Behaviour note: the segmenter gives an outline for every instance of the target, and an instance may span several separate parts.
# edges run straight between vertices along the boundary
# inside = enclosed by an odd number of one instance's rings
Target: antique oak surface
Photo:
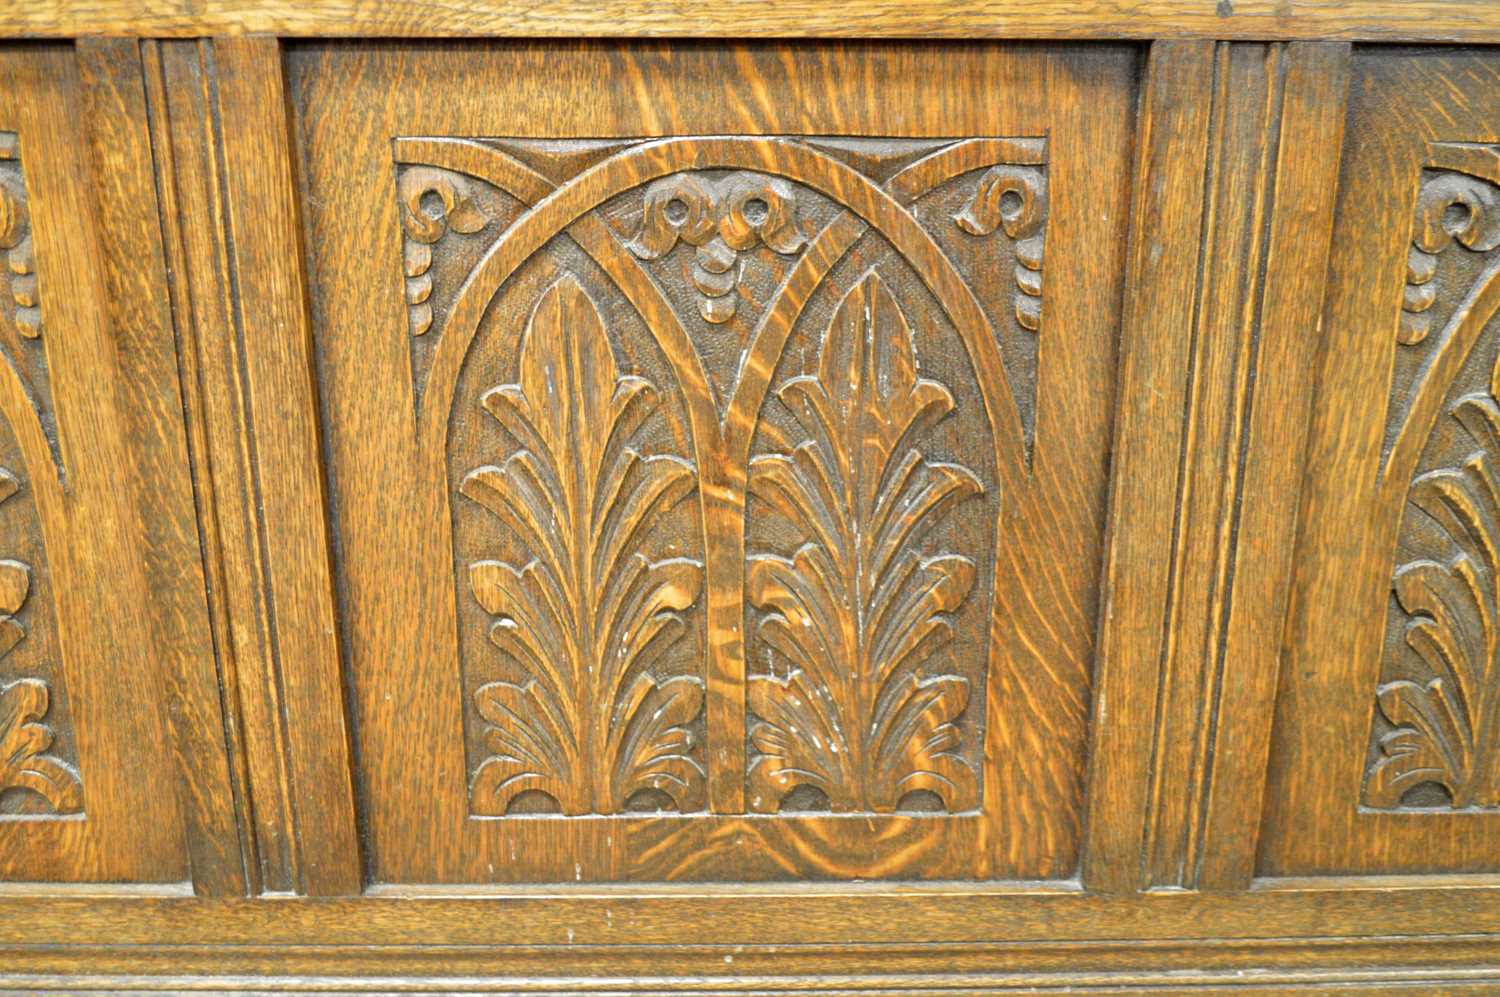
[[[1500,48],[1500,7],[1470,0],[1094,3],[645,4],[632,0],[160,5],[101,0],[0,9],[0,959],[0,992],[771,993],[1357,989],[1434,993],[1500,989]]]

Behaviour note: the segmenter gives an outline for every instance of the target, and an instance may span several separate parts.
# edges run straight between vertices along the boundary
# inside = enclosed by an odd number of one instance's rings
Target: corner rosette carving
[[[403,267],[411,335],[423,335],[431,328],[433,316],[430,300],[433,287],[430,272],[433,248],[449,231],[470,234],[481,231],[489,221],[474,199],[471,182],[465,177],[436,167],[408,166],[400,172],[397,184],[403,234]]]
[[[735,315],[740,274],[739,254],[763,244],[780,255],[794,255],[803,249],[808,241],[798,222],[795,189],[782,179],[742,172],[716,181],[681,172],[652,182],[645,190],[640,231],[627,245],[639,259],[654,260],[664,257],[681,241],[696,248],[691,271],[693,283],[700,293],[699,313],[706,321],[717,325],[727,322]]]
[[[706,778],[692,726],[703,706],[704,686],[698,675],[674,674],[674,653],[686,631],[685,613],[700,597],[703,564],[688,558],[651,559],[640,547],[653,522],[693,493],[695,467],[675,455],[642,455],[635,434],[658,404],[657,390],[642,377],[619,374],[600,312],[574,278],[566,277],[545,290],[529,321],[520,349],[518,381],[487,390],[480,402],[520,447],[501,464],[476,468],[463,479],[459,490],[510,526],[532,556],[522,564],[483,559],[469,565],[469,588],[492,620],[490,640],[525,679],[488,683],[473,696],[490,756],[475,771],[470,785],[473,813],[502,816],[520,793],[535,790],[554,799],[564,814],[616,813],[643,789],[665,793],[682,812],[702,809]]]
[[[1398,566],[1392,581],[1398,603],[1409,616],[1404,639],[1429,671],[1424,681],[1404,679],[1385,683],[1377,691],[1378,709],[1393,728],[1379,739],[1380,755],[1369,770],[1364,793],[1368,806],[1398,808],[1406,792],[1422,784],[1437,784],[1447,791],[1455,808],[1500,806],[1500,551],[1500,407],[1488,393],[1464,395],[1450,412],[1479,447],[1458,465],[1421,474],[1412,485],[1410,501],[1440,526],[1455,552],[1445,559],[1418,558]]]
[[[960,465],[927,461],[913,440],[952,411],[955,401],[944,384],[919,376],[909,326],[896,301],[873,271],[840,302],[821,347],[816,373],[790,378],[777,393],[808,435],[789,451],[756,456],[750,466],[749,490],[797,528],[804,540],[791,557],[761,553],[749,557],[747,598],[762,615],[755,634],[787,667],[786,672],[749,678],[750,740],[756,754],[750,766],[751,809],[774,813],[788,794],[802,785],[822,791],[834,812],[891,812],[909,792],[930,791],[952,812],[973,809],[979,797],[975,772],[958,752],[961,734],[955,722],[969,705],[969,681],[942,668],[953,637],[952,619],[976,582],[975,563],[960,554],[923,551],[923,541],[958,503],[983,492],[977,476]]]
[[[1039,331],[1041,318],[1042,273],[1047,201],[1046,175],[1038,166],[998,165],[987,170],[980,179],[973,196],[953,218],[959,229],[973,236],[988,236],[1000,228],[1014,241],[1016,263],[1014,273],[1018,292],[1015,298],[1015,313],[1018,325],[1031,332]]]
[[[1412,244],[1408,254],[1407,275],[1397,340],[1407,346],[1423,342],[1431,331],[1432,321],[1431,309],[1439,297],[1438,263],[1442,254],[1456,243],[1473,252],[1487,252],[1500,246],[1500,189],[1488,180],[1462,173],[1445,171],[1437,173],[1423,183],[1419,191]]]

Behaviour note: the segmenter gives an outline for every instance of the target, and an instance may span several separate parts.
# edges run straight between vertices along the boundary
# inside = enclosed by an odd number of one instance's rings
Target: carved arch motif
[[[430,482],[457,480],[440,462],[468,460],[451,502],[481,506],[525,551],[499,558],[460,548],[460,599],[484,608],[492,647],[511,664],[510,677],[480,684],[470,697],[485,743],[469,788],[473,814],[518,813],[522,801],[573,815],[620,812],[644,789],[680,811],[774,809],[779,801],[763,774],[792,770],[797,737],[782,710],[813,677],[810,663],[795,681],[749,666],[747,613],[768,637],[814,616],[794,591],[814,553],[746,549],[746,500],[754,493],[808,527],[807,544],[827,553],[810,530],[830,513],[873,538],[818,598],[857,599],[840,610],[858,633],[849,655],[824,655],[819,678],[850,753],[818,782],[834,810],[891,811],[910,793],[932,792],[950,813],[978,806],[978,772],[959,752],[960,717],[982,689],[940,667],[951,616],[970,603],[992,613],[993,577],[974,569],[994,551],[951,552],[933,538],[952,505],[983,494],[997,503],[1028,476],[1028,444],[994,322],[944,246],[992,237],[1016,274],[1012,314],[998,318],[1033,336],[1039,330],[1046,185],[1041,139],[934,141],[864,172],[813,139],[716,137],[623,142],[563,158],[510,141],[418,138],[396,140],[411,325],[427,358],[415,375],[417,451],[433,461]],[[862,401],[820,422],[806,409],[808,441],[756,452],[763,412],[795,329],[819,320],[808,310],[844,259],[873,243],[888,253],[841,301],[821,337],[821,363],[864,372],[852,383]],[[959,405],[949,387],[923,374],[908,308],[882,274],[895,266],[936,310],[920,332],[938,320],[959,345],[975,389],[965,396],[989,437],[983,473],[923,455],[919,438]],[[792,481],[813,434],[878,461],[854,503],[788,500],[777,487]],[[490,314],[538,266],[552,267],[518,336],[510,372],[477,395],[463,384]],[[453,454],[452,426],[483,409],[504,452],[484,463]],[[484,233],[459,277],[435,278],[434,257],[449,233]],[[826,376],[785,373],[774,393],[782,405],[844,394]],[[732,320],[747,328],[738,363],[726,364],[704,340]],[[674,554],[651,521],[691,508],[689,549]],[[627,328],[639,322],[670,373],[648,376]],[[935,191],[952,203],[938,238],[913,207]],[[681,412],[687,447],[664,449],[655,414]],[[757,300],[751,272],[757,254],[771,254],[771,287]],[[698,660],[682,662],[683,632],[703,626]],[[475,183],[515,200],[483,211]],[[565,243],[582,264],[540,263]],[[670,269],[680,252],[690,294],[679,294]]]

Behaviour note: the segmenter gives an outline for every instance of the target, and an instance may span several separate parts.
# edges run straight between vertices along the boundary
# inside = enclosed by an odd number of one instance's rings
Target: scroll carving
[[[701,807],[704,775],[689,726],[702,709],[703,683],[696,675],[664,676],[659,667],[677,643],[685,623],[679,615],[698,599],[703,565],[687,558],[650,559],[640,549],[640,536],[653,517],[684,500],[694,488],[694,466],[675,455],[641,455],[631,436],[657,403],[657,389],[641,377],[619,375],[599,312],[576,281],[567,277],[546,291],[533,313],[521,347],[519,380],[487,391],[481,403],[520,446],[502,465],[476,468],[463,479],[461,493],[486,507],[525,539],[533,558],[522,565],[490,560],[471,563],[468,577],[476,600],[496,619],[490,631],[492,642],[529,677],[524,681],[487,683],[474,695],[492,756],[479,767],[470,789],[475,813],[502,814],[523,791],[543,792],[569,814],[619,812],[638,791],[664,792],[683,811]]]
[[[947,617],[967,598],[975,579],[975,563],[960,554],[924,550],[921,540],[954,504],[983,491],[977,476],[962,466],[927,461],[913,441],[922,429],[951,413],[955,400],[944,384],[919,376],[907,321],[889,291],[872,271],[841,302],[823,341],[815,374],[792,377],[777,392],[808,434],[788,452],[757,456],[750,464],[750,490],[795,525],[805,541],[791,557],[753,553],[749,563],[748,600],[764,613],[757,636],[787,668],[750,678],[751,741],[758,753],[750,768],[751,808],[775,812],[788,794],[804,785],[820,791],[834,811],[892,811],[907,793],[934,792],[950,810],[970,809],[977,800],[975,772],[954,751],[960,736],[952,721],[968,706],[968,680],[940,668],[951,635]]]
[[[1014,274],[1016,284],[1015,313],[1018,323],[1032,333],[1039,331],[1041,319],[1042,272],[1047,198],[1045,175],[1035,167],[1005,165],[992,168],[982,177],[972,199],[954,217],[955,224],[972,236],[987,236],[1002,226],[1007,235],[1016,242]]]
[[[1439,256],[1456,243],[1471,252],[1488,252],[1500,245],[1500,189],[1487,180],[1457,172],[1440,172],[1423,184],[1419,192],[1415,229],[1407,265],[1407,284],[1404,295],[1398,337],[1402,345],[1415,345],[1426,339],[1432,324],[1432,308],[1438,299],[1442,284],[1437,278]]]
[[[450,230],[462,234],[472,234],[481,231],[488,221],[469,189],[469,181],[459,175],[429,167],[417,167],[404,170],[398,180],[398,192],[404,236],[403,269],[411,335],[421,336],[430,329],[433,317],[430,299],[433,288],[431,269],[433,248]]]

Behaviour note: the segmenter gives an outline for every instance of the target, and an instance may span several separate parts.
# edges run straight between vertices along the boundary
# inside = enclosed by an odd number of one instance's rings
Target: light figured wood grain
[[[1130,327],[1144,335],[1150,362],[1127,355],[1106,595],[1110,607],[1102,628],[1103,687],[1096,705],[1094,807],[1085,882],[1105,888],[1168,886],[1243,888],[1251,879],[1280,633],[1288,576],[1301,458],[1316,341],[1307,336],[1321,302],[1338,148],[1322,137],[1339,137],[1348,50],[1337,44],[1216,45],[1211,64],[1204,43],[1156,43],[1152,73],[1195,72],[1197,100],[1166,113],[1195,114],[1192,127],[1154,130],[1148,153],[1171,143],[1203,142],[1197,152],[1143,161],[1143,174],[1164,169],[1175,182],[1146,188],[1177,197],[1202,196],[1197,214],[1140,214],[1136,233],[1148,255],[1132,288]],[[1156,251],[1158,231],[1182,241],[1182,258],[1170,262]],[[1183,412],[1179,423],[1140,423],[1157,405]],[[1175,476],[1142,469],[1176,450]],[[1118,815],[1123,812],[1145,811],[1138,828]],[[1172,202],[1152,199],[1147,210],[1165,212]],[[1137,723],[1142,711],[1155,718],[1152,728]],[[1175,494],[1150,496],[1175,482]]]
[[[1500,809],[1453,777],[1490,751],[1496,697],[1492,630],[1484,620],[1494,576],[1482,548],[1493,531],[1487,483],[1494,445],[1490,442],[1500,285],[1495,279],[1495,145],[1500,142],[1500,64],[1489,54],[1355,52],[1342,184],[1336,201],[1316,398],[1309,433],[1294,570],[1258,862],[1262,874],[1471,871],[1500,869]]]
[[[182,338],[183,390],[193,448],[211,609],[226,687],[227,734],[236,760],[241,822],[254,830],[247,888],[316,894],[356,892],[360,882],[342,691],[339,676],[304,295],[298,253],[300,239],[277,44],[265,38],[228,40],[221,46],[192,42],[150,43],[146,61],[164,203],[174,206],[165,224],[174,314]]]
[[[1123,265],[1126,171],[1096,168],[1127,154],[1131,62],[1124,48],[1052,55],[982,46],[789,48],[503,45],[490,49],[292,49],[288,69],[307,156],[309,249],[361,765],[379,879],[441,881],[1064,875],[1076,867],[1113,350],[1109,331]],[[707,773],[707,813],[649,817],[553,778],[538,705],[580,695],[521,695],[546,664],[514,638],[551,614],[518,614],[521,575],[540,582],[546,531],[514,544],[497,514],[574,524],[568,499],[480,504],[454,486],[487,464],[475,485],[541,465],[548,435],[527,429],[552,382],[582,398],[559,343],[528,360],[539,303],[574,281],[591,297],[567,328],[604,331],[618,390],[633,398],[643,378],[662,398],[643,422],[630,418],[620,453],[690,464],[698,488],[653,518],[645,562],[704,561],[703,596],[674,584],[670,611],[688,616],[687,640],[707,640],[664,675],[706,677],[702,722],[686,697],[670,710],[677,774]],[[823,660],[836,685],[895,648],[898,680],[858,678],[839,702],[841,730],[894,718],[892,745],[837,743],[815,769],[798,764],[780,794],[746,783],[750,766],[806,736],[766,689],[811,660],[781,636],[814,631],[799,553],[819,538],[763,523],[831,505],[769,501],[788,456],[829,431],[877,464],[886,447],[912,482],[954,483],[954,526],[892,484],[899,568],[870,602],[922,614],[846,642],[848,613]],[[870,356],[870,416],[816,418],[811,380],[831,329],[843,329],[822,383],[845,385],[850,358]],[[551,787],[527,802],[572,816],[504,815],[523,792],[471,809],[474,769],[496,759],[498,772]],[[955,62],[972,83],[944,104],[930,101],[937,62]],[[932,814],[895,813],[909,772],[918,797],[942,785]],[[828,802],[750,819],[799,790],[793,774]],[[856,534],[880,521],[862,499],[831,519]],[[773,298],[735,267],[771,267]],[[866,584],[864,567],[849,564],[823,577]],[[936,582],[933,598],[908,599],[914,577]],[[858,467],[840,479],[875,489],[878,476]],[[913,669],[899,639],[873,650],[889,634],[914,637]],[[558,80],[592,80],[585,102]],[[926,109],[891,134],[900,107]],[[948,658],[947,615],[964,636]],[[467,564],[490,562],[476,590]],[[881,278],[850,298],[872,267]],[[575,592],[555,605],[590,608]],[[906,768],[880,786],[892,758]],[[1052,334],[1068,348],[1036,350]],[[506,405],[479,404],[494,389]]]
[[[443,37],[480,36],[545,37],[683,37],[1100,38],[1339,39],[1346,40],[1492,42],[1500,39],[1500,11],[1488,0],[1155,0],[1137,3],[1126,0],[863,0],[833,5],[812,0],[732,0],[710,4],[671,0],[575,0],[547,5],[518,0],[389,0],[376,4],[342,0],[252,2],[248,0],[203,0],[174,6],[145,0],[33,0],[0,9],[0,36],[61,37],[106,33],[164,37],[260,33],[288,36]]]
[[[163,680],[184,818],[195,889],[204,894],[243,894],[246,888],[246,872],[224,718],[221,678],[209,615],[178,371],[178,345],[162,243],[156,173],[140,44],[131,39],[82,41],[77,49],[89,122],[94,184],[99,205],[101,253],[111,326],[126,375],[123,387],[130,445],[139,456],[132,464],[146,549],[145,565],[153,597],[147,606],[153,631],[153,661]]]
[[[62,711],[48,715],[64,695],[82,793],[53,791],[53,808],[69,815],[11,814],[0,825],[0,879],[15,880],[181,882],[189,864],[175,779],[175,743],[161,710],[166,682],[151,657],[158,633],[152,625],[135,471],[138,456],[117,390],[125,373],[114,336],[116,326],[129,324],[130,303],[110,300],[117,285],[102,272],[99,207],[110,195],[95,186],[87,101],[73,51],[58,47],[0,49],[0,64],[11,85],[0,91],[0,130],[10,132],[25,172],[25,210],[34,257],[36,283],[16,303],[39,311],[41,337],[29,340],[45,353],[45,380],[12,349],[0,363],[0,412],[22,455],[18,466],[8,469],[6,515],[34,502],[44,554],[21,572],[12,554],[3,576],[4,638],[16,645],[0,670],[8,672],[21,648],[41,639],[40,615],[28,616],[29,635],[17,638],[15,616],[30,595],[29,613],[55,612],[54,683],[46,689],[19,675],[5,674],[5,767],[25,770],[27,753],[42,760],[62,729]],[[44,563],[53,606],[45,607],[38,587]],[[57,775],[38,760],[29,778]],[[17,338],[7,309],[5,339],[14,348]],[[27,269],[9,259],[12,275]]]

